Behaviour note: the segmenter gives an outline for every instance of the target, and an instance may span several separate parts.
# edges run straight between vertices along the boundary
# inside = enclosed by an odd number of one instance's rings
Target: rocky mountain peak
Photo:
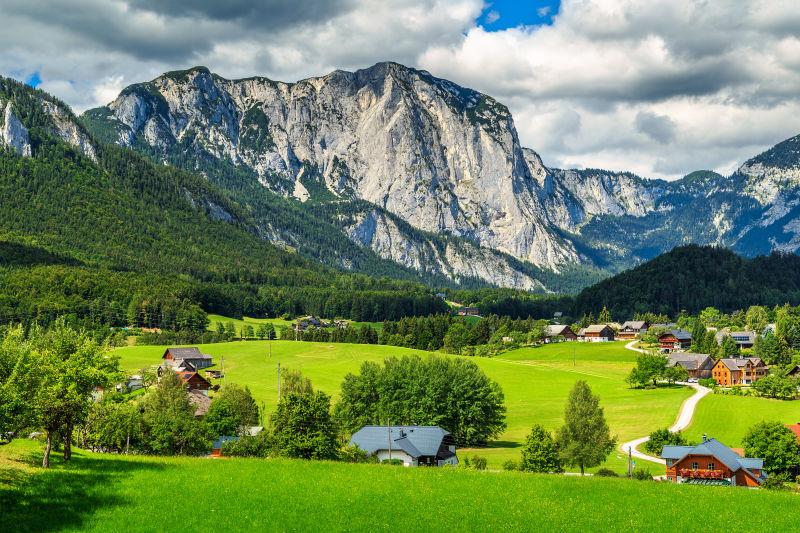
[[[31,146],[28,131],[15,114],[12,102],[8,100],[0,115],[0,146],[8,146],[19,155],[27,157],[31,156]]]

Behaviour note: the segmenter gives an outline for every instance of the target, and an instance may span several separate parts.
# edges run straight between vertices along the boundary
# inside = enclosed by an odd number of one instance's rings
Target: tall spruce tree
[[[578,380],[569,395],[565,412],[565,425],[559,429],[557,440],[562,459],[568,466],[578,466],[582,476],[586,469],[600,465],[613,450],[617,442],[616,437],[611,437],[608,425],[604,417],[604,410],[599,404],[599,398],[593,394],[586,381]]]

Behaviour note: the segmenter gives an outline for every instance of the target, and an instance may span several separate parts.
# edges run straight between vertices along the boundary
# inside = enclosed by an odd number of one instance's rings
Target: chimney
[[[709,439],[707,439],[707,435],[705,434],[703,434],[702,439],[703,442],[705,442]]]

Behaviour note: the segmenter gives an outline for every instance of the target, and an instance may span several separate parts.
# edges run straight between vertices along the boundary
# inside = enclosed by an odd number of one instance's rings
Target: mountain
[[[426,276],[464,286],[486,284],[538,291],[574,289],[689,242],[727,246],[745,254],[766,253],[773,249],[793,251],[800,247],[800,196],[797,190],[800,162],[795,138],[745,163],[734,175],[726,177],[702,170],[674,182],[644,179],[629,173],[595,169],[571,170],[548,168],[534,150],[521,147],[510,111],[490,96],[396,63],[379,63],[369,68],[288,83],[258,77],[228,81],[203,67],[167,73],[149,82],[129,86],[109,105],[86,112],[81,120],[99,138],[141,151],[157,160],[202,173],[245,205],[270,239],[301,250],[318,247],[304,227],[327,228],[381,258]],[[348,258],[354,249],[339,248],[337,253],[322,253],[322,261],[341,268],[360,269]],[[304,226],[287,224],[280,212],[291,209],[307,215]]]
[[[749,259],[739,256],[727,249],[710,246],[687,245],[673,250],[634,268],[602,281],[584,290],[575,297],[574,316],[597,312],[605,306],[619,319],[630,319],[638,312],[653,312],[675,317],[682,311],[696,313],[708,306],[714,306],[724,312],[730,312],[753,305],[773,306],[788,303],[794,305],[800,302],[800,256],[778,252]]]
[[[63,314],[107,325],[125,325],[132,313],[152,324],[163,324],[164,317],[189,306],[230,315],[268,315],[310,313],[372,321],[442,311],[448,307],[426,287],[415,281],[415,274],[387,261],[387,271],[407,277],[407,282],[337,271],[270,242],[247,208],[200,175],[159,164],[134,151],[100,141],[84,128],[68,107],[48,94],[0,77],[0,204],[0,324],[16,320],[46,321]],[[374,256],[374,267],[384,261]]]

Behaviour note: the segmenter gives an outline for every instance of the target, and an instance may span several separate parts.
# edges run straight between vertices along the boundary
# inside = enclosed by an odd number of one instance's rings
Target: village
[[[591,324],[576,331],[569,325],[559,324],[556,315],[544,329],[540,345],[555,347],[577,342],[589,346],[619,346],[623,349],[663,358],[665,367],[679,369],[685,381],[679,383],[695,389],[700,397],[714,389],[718,393],[750,387],[770,374],[770,369],[761,358],[749,354],[759,339],[775,333],[775,324],[769,324],[761,331],[706,328],[719,347],[727,344],[736,348],[737,356],[714,358],[711,354],[691,352],[692,334],[673,323],[649,323],[640,319],[618,323]],[[695,444],[663,444],[656,457],[635,448],[647,442],[647,436],[622,451],[629,454],[628,474],[632,475],[631,457],[663,465],[663,472],[653,478],[677,483],[758,487],[768,479],[763,458],[745,456],[743,449],[730,447],[703,432],[702,440]],[[458,466],[459,462],[456,438],[446,429],[438,426],[400,425],[364,425],[349,437],[349,444],[377,461],[410,466]],[[131,375],[127,381],[117,385],[117,390],[132,393],[143,388],[147,379],[158,381],[165,372],[173,372],[182,384],[198,418],[207,415],[213,397],[225,379],[224,361],[217,362],[197,347],[169,347],[164,350],[161,360],[151,378],[144,377],[145,372]],[[226,448],[244,436],[255,437],[265,429],[262,424],[242,427],[239,434],[215,435],[209,457],[224,458]],[[314,328],[348,328],[347,322],[307,316],[296,320],[290,329],[296,335]],[[460,308],[455,311],[456,316],[481,318],[476,309]],[[800,447],[800,423],[784,424],[795,436]],[[785,373],[794,378],[800,371],[799,365]],[[687,416],[682,410],[678,418]]]

